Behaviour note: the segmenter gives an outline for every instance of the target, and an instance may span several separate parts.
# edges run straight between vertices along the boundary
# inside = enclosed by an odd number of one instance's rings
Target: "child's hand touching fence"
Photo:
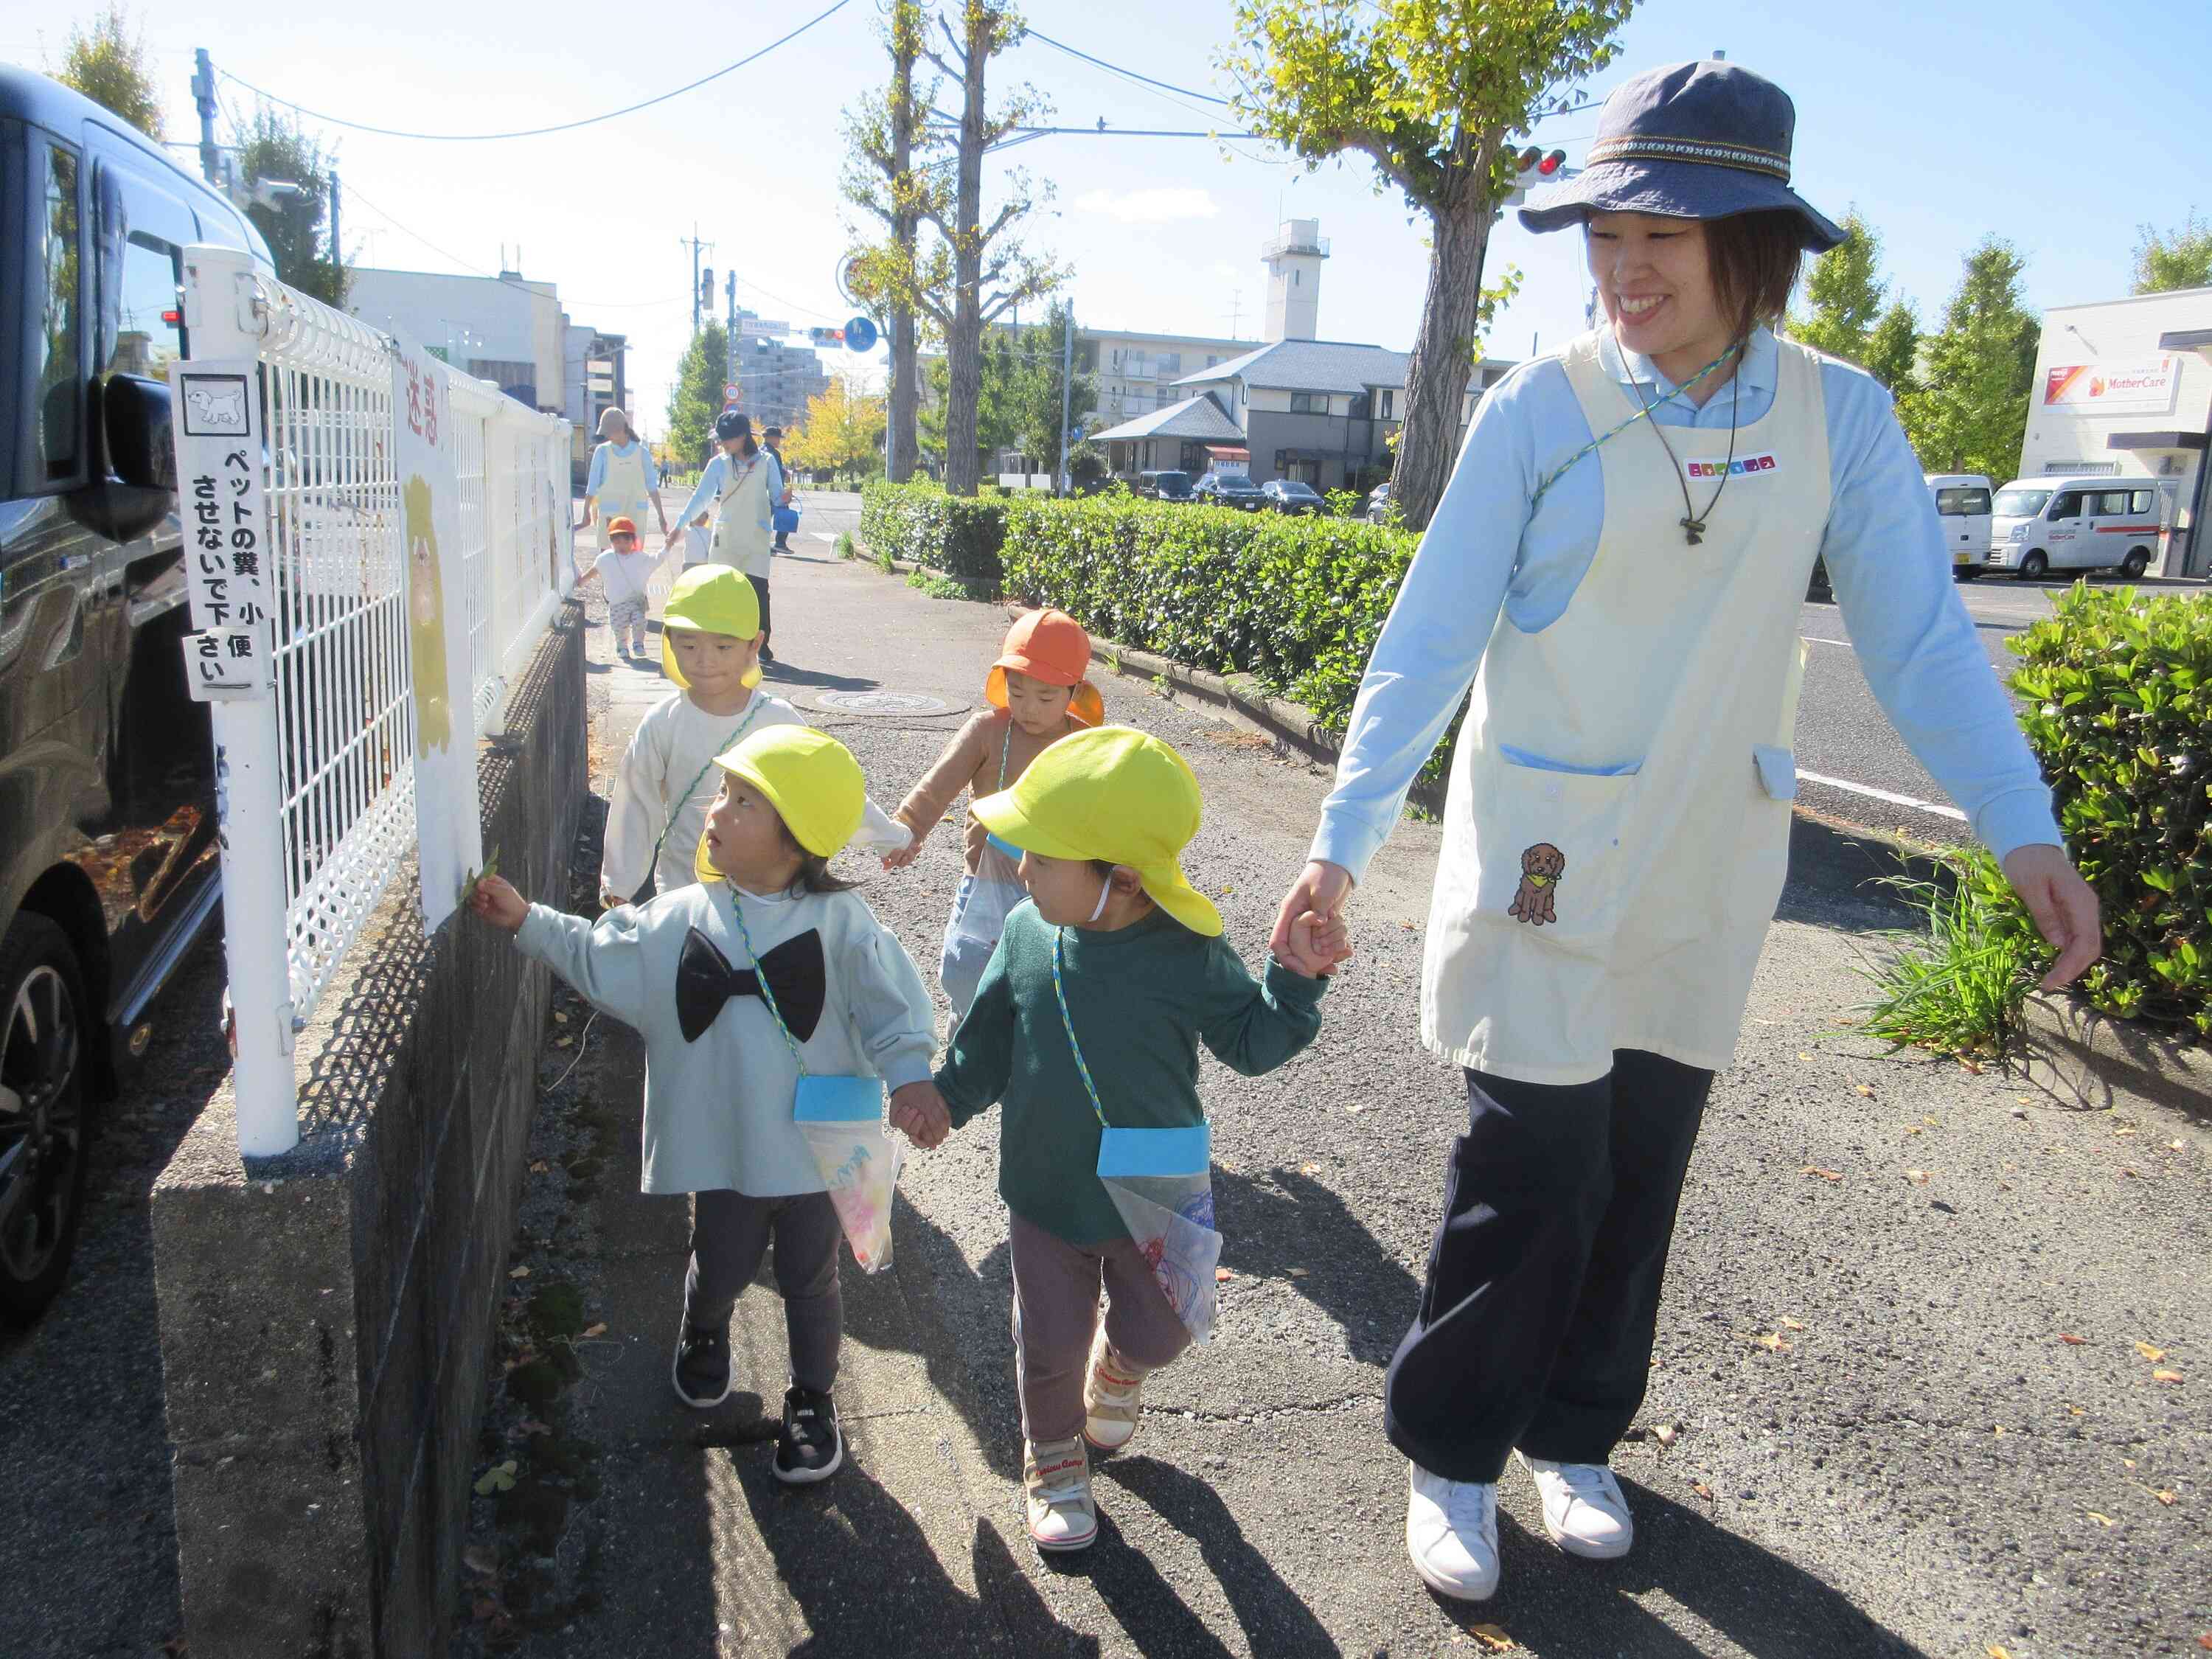
[[[472,913],[493,925],[510,933],[518,932],[528,916],[529,904],[504,878],[487,874],[477,878],[468,902]]]
[[[951,1127],[947,1107],[933,1083],[921,1080],[895,1090],[890,1097],[890,1125],[905,1133],[915,1146],[927,1150],[940,1145],[949,1133]]]

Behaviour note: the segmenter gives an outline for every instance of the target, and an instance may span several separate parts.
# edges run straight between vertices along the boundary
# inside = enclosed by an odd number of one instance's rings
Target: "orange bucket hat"
[[[1011,670],[1052,685],[1074,688],[1068,711],[1070,717],[1086,727],[1102,725],[1104,715],[1102,696],[1085,677],[1091,659],[1091,640],[1086,631],[1070,615],[1056,610],[1046,609],[1026,613],[1012,624],[1003,641],[1002,653],[993,665],[987,679],[986,697],[993,708],[1008,708],[1006,675]]]

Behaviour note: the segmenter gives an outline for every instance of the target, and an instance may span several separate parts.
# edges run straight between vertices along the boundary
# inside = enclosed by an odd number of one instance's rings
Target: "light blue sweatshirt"
[[[718,451],[705,468],[695,492],[681,513],[678,522],[688,526],[702,511],[714,505],[728,481],[733,464],[726,451]],[[759,458],[767,464],[768,502],[771,510],[780,503],[783,489],[783,472],[773,453],[764,447],[759,451]]]
[[[1540,483],[1594,436],[1556,356],[1527,363],[1487,392],[1362,678],[1331,793],[1310,854],[1361,878],[1396,821],[1408,788],[1462,704],[1502,610],[1516,629],[1539,633],[1565,613],[1595,555],[1604,518],[1603,475],[1596,451],[1579,459],[1529,507]],[[1890,393],[1863,371],[1837,361],[1821,363],[1832,494],[1822,549],[1841,612],[1871,690],[1912,753],[1967,816],[1976,836],[2000,858],[2026,843],[2062,844],[2047,788],[1962,602],[1922,470],[1893,415]],[[1731,383],[1696,407],[1647,358],[1622,353],[1608,331],[1599,344],[1602,365],[1625,385],[1631,373],[1660,404],[1655,417],[1668,428],[1719,432],[1765,417],[1773,404],[1779,354],[1772,333],[1754,332]],[[1632,428],[1612,441],[1650,441]]]

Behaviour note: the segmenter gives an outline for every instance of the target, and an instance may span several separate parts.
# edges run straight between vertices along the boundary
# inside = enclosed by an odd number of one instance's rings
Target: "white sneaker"
[[[1409,1498],[1406,1534],[1409,1555],[1421,1579],[1440,1594],[1460,1601],[1485,1601],[1495,1592],[1499,1579],[1496,1484],[1453,1481],[1409,1463]]]
[[[1613,1473],[1606,1465],[1566,1464],[1532,1458],[1516,1450],[1516,1457],[1532,1475],[1541,1498],[1545,1528],[1553,1542],[1567,1553],[1592,1559],[1612,1559],[1626,1554],[1633,1542],[1633,1521]]]
[[[1085,1423],[1083,1436],[1091,1447],[1103,1453],[1111,1453],[1125,1446],[1139,1427],[1144,1372],[1115,1352],[1107,1340],[1103,1323],[1094,1340],[1085,1389]]]
[[[1097,1521],[1085,1443],[1079,1436],[1060,1442],[1025,1443],[1024,1492],[1027,1525],[1031,1540],[1041,1551],[1073,1552],[1089,1547],[1097,1538]]]

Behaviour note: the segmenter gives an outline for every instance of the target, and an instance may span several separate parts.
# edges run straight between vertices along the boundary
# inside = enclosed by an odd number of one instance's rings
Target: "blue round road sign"
[[[864,353],[872,349],[877,342],[878,331],[873,322],[865,316],[856,316],[848,320],[844,330],[844,343],[848,350]]]

